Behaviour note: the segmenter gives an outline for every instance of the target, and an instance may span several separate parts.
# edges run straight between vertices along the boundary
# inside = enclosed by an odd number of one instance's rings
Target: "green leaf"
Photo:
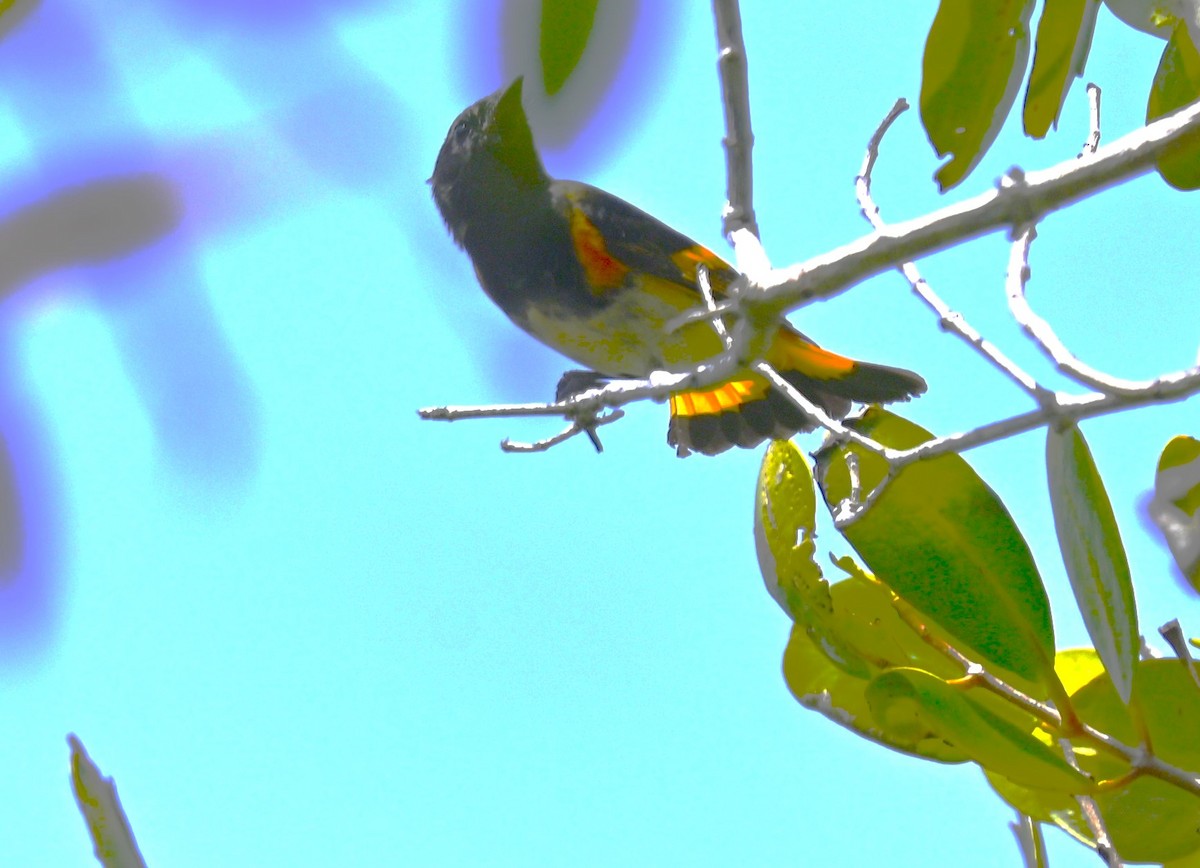
[[[1125,702],[1131,698],[1133,675],[1141,645],[1133,587],[1127,558],[1110,501],[1087,444],[1077,426],[1072,424],[1063,427],[1049,426],[1046,455],[1050,497],[1062,558],[1083,620],[1098,654]]]
[[[949,763],[964,762],[968,756],[938,739],[895,739],[877,726],[865,698],[865,691],[871,680],[837,667],[811,640],[799,623],[793,629],[784,657],[783,670],[787,685],[801,705],[824,714],[833,721],[867,739],[897,751],[930,760]],[[884,667],[898,663],[927,666],[941,672],[949,669],[948,662],[923,643],[902,623],[892,607],[889,590],[863,576],[834,583],[831,592],[843,634],[852,637],[857,651],[873,660],[871,676]]]
[[[1025,133],[1036,138],[1044,137],[1052,124],[1057,127],[1057,121],[1073,80],[1083,74],[1084,66],[1091,42],[1098,10],[1098,0],[1047,0],[1037,28],[1033,65],[1027,88],[1023,117]]]
[[[1140,726],[1106,674],[1090,682],[1073,696],[1072,706],[1083,721],[1129,745],[1139,745],[1143,726],[1156,757],[1194,775],[1200,772],[1200,694],[1183,664],[1177,659],[1139,660],[1132,704],[1140,718]],[[1164,862],[1183,858],[1200,850],[1200,798],[1161,780],[1143,775],[1116,787],[1104,788],[1094,796],[1117,852],[1128,862]],[[1082,767],[1098,779],[1116,779],[1129,772],[1129,765],[1117,757],[1077,746],[1077,759]]]
[[[961,649],[1027,680],[1029,689],[1043,699],[1053,678],[1054,638],[1048,598],[1025,540],[997,496],[959,455],[948,454],[906,466],[858,518],[842,531],[875,576],[940,627]],[[845,456],[856,454],[863,493],[872,491],[884,478],[887,462],[855,445],[842,445],[823,450],[817,457],[823,496],[832,509],[850,496],[850,483]],[[888,446],[905,449],[932,438],[929,432],[896,415],[875,407],[846,424]]]
[[[1162,56],[1152,84],[1147,107],[1147,123],[1196,101],[1200,94],[1200,55],[1185,22],[1181,20],[1175,24]],[[1181,190],[1192,190],[1200,188],[1200,132],[1192,132],[1177,140],[1158,157],[1157,166],[1160,174],[1167,183]]]
[[[539,53],[546,93],[552,96],[560,90],[581,59],[592,31],[599,0],[542,0]]]
[[[1149,507],[1150,516],[1162,532],[1178,567],[1192,586],[1200,592],[1200,440],[1182,435],[1174,438],[1167,444],[1159,459],[1155,480],[1155,492]]]
[[[1066,793],[1085,793],[1092,789],[1092,781],[1070,766],[1062,756],[1030,734],[989,711],[961,690],[921,669],[890,669],[873,680],[866,691],[866,699],[881,728],[896,738],[939,739],[966,752],[972,760],[1018,784]]]
[[[985,3],[974,0],[942,0],[926,41],[923,61],[920,112],[928,136],[939,158],[952,153],[952,159],[938,170],[935,177],[943,191],[958,183],[971,171],[993,141],[1014,103],[1028,61],[1029,41],[1028,23],[1034,7],[1033,0],[993,0]]]
[[[754,519],[754,533],[759,563],[768,591],[837,666],[861,677],[869,675],[866,664],[841,640],[833,624],[833,607],[828,584],[815,560],[815,487],[810,466],[798,448],[790,441],[774,441],[766,451],[759,474]]]

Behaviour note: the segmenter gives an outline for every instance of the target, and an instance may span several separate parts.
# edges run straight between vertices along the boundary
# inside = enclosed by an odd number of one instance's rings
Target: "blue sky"
[[[498,51],[496,2],[166,2],[114,11],[96,0],[32,4],[0,42],[0,254],[0,423],[21,548],[0,584],[0,741],[3,745],[0,846],[11,865],[86,865],[90,846],[68,788],[66,734],[75,731],[118,787],[146,858],[154,865],[782,864],[1015,865],[1007,811],[973,766],[937,767],[876,748],[796,705],[779,674],[789,623],[763,589],[750,534],[757,451],[678,461],[665,443],[665,408],[641,405],[605,431],[603,456],[580,438],[541,456],[502,455],[498,440],[549,435],[553,421],[419,422],[418,406],[548,399],[564,362],[515,330],[485,298],[442,225],[424,183],[453,116],[519,71]],[[794,11],[792,4],[747,4],[758,215],[772,261],[786,265],[865,234],[852,186],[867,138],[898,95],[917,102],[921,49],[935,6],[859,2]],[[1031,301],[1082,358],[1119,376],[1148,377],[1196,359],[1196,201],[1147,176],[1044,222],[1032,255]],[[551,172],[609,188],[719,251],[724,170],[713,28],[708,4],[673,1],[642,12],[599,107],[543,154]],[[903,412],[943,434],[1028,408],[1025,397],[937,326],[893,273],[794,316],[808,334],[839,351],[922,371],[931,391]],[[1140,514],[1159,449],[1174,433],[1197,433],[1195,402],[1085,424],[1131,556],[1144,630],[1195,611]],[[1087,109],[1078,83],[1057,132],[1032,145],[1010,124],[972,178],[943,200],[930,180],[937,163],[911,111],[885,140],[875,190],[886,219],[900,220],[984,189],[1012,164],[1038,169],[1075,155],[1087,132]],[[1055,545],[1038,433],[968,454],[1023,527],[1051,592],[1060,646],[1085,641]],[[1032,372],[1061,385],[1009,318],[1002,293],[1007,244],[994,236],[921,263],[942,296]],[[1102,9],[1088,76],[1102,85],[1107,139],[1139,127],[1161,42],[1126,29]],[[1053,864],[1089,864],[1095,858],[1053,833]]]

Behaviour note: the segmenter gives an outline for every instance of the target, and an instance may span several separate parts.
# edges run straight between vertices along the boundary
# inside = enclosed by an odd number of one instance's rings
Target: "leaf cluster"
[[[785,680],[798,701],[877,744],[930,761],[978,764],[1001,797],[1033,820],[1056,824],[1094,846],[1096,837],[1082,815],[1081,798],[1095,804],[1116,850],[1127,860],[1172,863],[1200,853],[1200,685],[1191,661],[1143,658],[1130,570],[1104,484],[1081,432],[1072,424],[1047,432],[1047,476],[1064,565],[1094,648],[1056,651],[1049,597],[1028,545],[1003,503],[960,455],[949,454],[907,466],[889,479],[886,461],[854,444],[834,443],[817,452],[814,467],[792,442],[774,442],[763,459],[755,507],[755,539],[766,587],[794,621],[783,663]],[[818,491],[832,514],[853,516],[839,529],[859,557],[834,561],[843,578],[829,582],[817,561],[816,528]],[[899,416],[873,407],[851,423],[856,431],[890,447],[909,449],[932,435]],[[1169,472],[1200,457],[1200,443],[1192,450],[1172,442],[1164,456]],[[1198,484],[1173,502],[1196,511]]]

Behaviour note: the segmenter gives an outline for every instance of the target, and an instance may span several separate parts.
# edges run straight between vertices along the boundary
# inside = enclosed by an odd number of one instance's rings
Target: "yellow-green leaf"
[[[906,466],[856,520],[843,528],[843,533],[875,576],[938,625],[963,652],[1023,677],[1042,698],[1048,695],[1045,686],[1053,681],[1054,638],[1048,599],[1028,546],[1003,504],[960,455],[948,454]],[[845,456],[855,454],[863,495],[878,486],[887,472],[886,461],[854,445],[840,445],[817,454],[823,496],[833,509],[850,496],[851,487]],[[885,410],[874,408],[846,424],[886,445],[904,450],[932,438],[928,431]]]
[[[867,739],[900,752],[939,762],[956,763],[969,759],[964,753],[938,739],[896,739],[877,725],[865,698],[865,691],[870,681],[839,668],[819,650],[800,625],[795,625],[784,655],[783,670],[786,684],[802,706],[822,713],[838,724]],[[850,579],[833,585],[835,601],[845,589],[859,599],[859,612],[874,611],[882,616],[885,624],[873,624],[867,619],[854,618],[862,634],[878,629],[880,633],[871,644],[875,648],[886,647],[888,652],[896,652],[894,641],[901,632],[890,633],[892,629],[903,627],[886,601],[887,590],[859,579]],[[895,623],[887,623],[889,616]],[[851,608],[848,604],[841,611]]]
[[[1116,850],[1128,862],[1162,862],[1184,858],[1200,849],[1200,798],[1157,778],[1142,776],[1120,786],[1101,790],[1094,796]],[[1140,660],[1132,697],[1157,758],[1197,776],[1200,770],[1200,694],[1183,664],[1177,659]],[[1141,744],[1140,727],[1116,692],[1107,674],[1082,687],[1072,698],[1073,707],[1083,721],[1129,745]],[[1079,748],[1076,755],[1081,766],[1098,779],[1117,779],[1129,771],[1128,764],[1108,754]]]
[[[1152,84],[1147,107],[1147,123],[1190,104],[1200,97],[1200,56],[1186,22],[1181,20],[1175,24],[1162,56]],[[1177,140],[1159,156],[1157,163],[1160,174],[1168,184],[1182,190],[1200,189],[1200,132],[1192,132]]]
[[[767,450],[759,473],[754,518],[754,533],[759,563],[768,591],[837,666],[861,677],[869,674],[865,663],[842,641],[833,623],[833,608],[828,584],[815,560],[815,488],[811,468],[798,448],[790,441],[774,441]]]
[[[1036,138],[1044,137],[1052,124],[1056,126],[1061,109],[1074,79],[1082,75],[1094,28],[1100,0],[1046,0],[1036,33],[1033,65],[1026,91],[1023,118],[1025,133]]]
[[[975,762],[1021,785],[1066,793],[1084,793],[1092,790],[1092,781],[1069,765],[1061,755],[1031,735],[989,711],[959,689],[923,670],[898,668],[889,670],[873,680],[866,690],[866,699],[881,728],[894,738],[939,739],[962,750]]]
[[[1128,702],[1132,692],[1133,675],[1141,644],[1133,587],[1128,562],[1110,501],[1085,439],[1077,426],[1072,424],[1063,427],[1049,426],[1046,457],[1050,496],[1061,553],[1080,613],[1097,652],[1123,700]]]
[[[923,61],[920,112],[925,130],[939,158],[951,154],[953,158],[939,169],[935,176],[943,191],[959,183],[977,163],[997,135],[1014,102],[1026,68],[1030,41],[1028,25],[1034,6],[1033,0],[942,0],[926,41]]]

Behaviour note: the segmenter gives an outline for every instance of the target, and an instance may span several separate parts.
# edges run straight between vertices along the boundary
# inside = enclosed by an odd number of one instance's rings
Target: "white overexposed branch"
[[[1038,222],[1042,217],[1114,185],[1151,171],[1157,158],[1180,137],[1200,129],[1200,102],[1196,102],[1098,149],[1093,156],[1085,160],[1072,159],[1045,170],[1026,173],[1014,167],[994,189],[920,218],[890,225],[850,243],[796,265],[775,271],[746,292],[742,304],[748,307],[761,305],[781,313],[809,302],[832,298],[869,278],[907,262],[994,231]]]
[[[1152,387],[1154,381],[1133,381],[1111,376],[1087,365],[1070,352],[1047,322],[1033,311],[1027,300],[1025,289],[1030,273],[1028,261],[1031,244],[1036,236],[1036,229],[1032,225],[1018,230],[1013,244],[1006,283],[1009,308],[1015,320],[1036,345],[1055,365],[1060,371],[1083,386],[1104,393],[1133,395]]]
[[[1075,798],[1081,814],[1092,836],[1098,854],[1108,868],[1120,868],[1123,864],[1111,840],[1095,799],[1087,793],[1076,793]],[[1079,765],[1074,747],[1069,738],[1063,737],[1058,740],[1060,748],[1068,764],[1082,774],[1087,774]]]
[[[1095,153],[1099,146],[1101,138],[1101,88],[1094,83],[1089,82],[1086,88],[1089,104],[1090,133],[1082,148],[1080,156],[1090,155]]]
[[[914,292],[938,317],[940,328],[961,338],[1004,374],[1041,403],[1046,399],[1045,390],[1028,374],[971,326],[960,312],[952,310],[932,288],[922,275],[914,262],[901,263],[899,268]],[[855,184],[858,201],[864,217],[877,230],[885,227],[881,212],[874,200],[871,191],[872,174],[883,137],[896,119],[910,107],[902,97],[895,104],[869,140],[866,155]]]
[[[726,134],[723,141],[726,152],[727,200],[723,213],[723,234],[731,239],[736,230],[745,230],[757,240],[758,228],[753,207],[753,181],[751,153],[754,140],[750,118],[747,56],[743,39],[739,6],[736,0],[713,0],[718,50],[718,68],[725,118]],[[739,260],[739,268],[748,274],[752,270]]]

